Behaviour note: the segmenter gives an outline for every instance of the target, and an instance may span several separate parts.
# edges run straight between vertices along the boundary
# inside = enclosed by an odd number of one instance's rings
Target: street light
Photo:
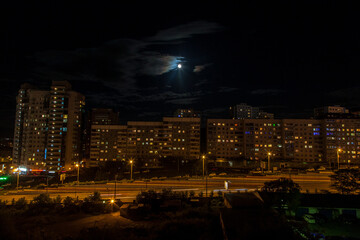
[[[79,164],[76,164],[75,167],[77,167],[78,171],[77,172],[77,187],[75,187],[75,198],[77,194],[76,190],[77,192],[77,188],[79,185]]]
[[[79,186],[79,164],[76,164],[77,170],[78,168],[77,175],[77,183]]]
[[[268,152],[267,156],[268,154],[268,171],[270,171],[270,160],[271,152]]]
[[[133,168],[133,161],[131,158],[129,162],[131,166],[131,176],[130,180],[132,180]]]
[[[203,165],[203,179],[205,175],[205,155],[202,155]]]
[[[18,168],[16,169],[14,169],[13,172],[17,172],[18,173],[17,176],[17,192],[19,189],[19,179],[20,169]]]
[[[340,147],[337,151],[337,157],[338,167],[338,171],[340,168],[340,154],[341,150]]]
[[[149,172],[148,167],[148,163],[145,163],[147,176],[145,180],[146,185],[146,189],[147,189],[148,175]]]
[[[203,165],[203,178],[205,176],[205,194],[207,199],[207,172],[206,175],[205,174],[205,160],[206,156],[204,155],[202,155]]]

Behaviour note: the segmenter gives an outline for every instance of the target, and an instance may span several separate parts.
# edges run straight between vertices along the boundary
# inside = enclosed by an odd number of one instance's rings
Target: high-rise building
[[[124,125],[93,125],[91,133],[91,150],[90,154],[91,164],[88,166],[95,166],[102,161],[118,161],[127,160],[131,158],[136,159],[138,163],[157,164],[158,159],[164,159],[173,157],[182,158],[188,160],[198,159],[200,154],[200,118],[190,118],[164,117],[162,122],[131,121]],[[111,150],[116,149],[116,151]]]
[[[17,165],[23,165],[31,167],[42,168],[46,165],[44,160],[46,149],[47,126],[48,114],[49,95],[48,91],[39,90],[28,84],[22,84],[17,97],[17,101],[15,121],[14,139],[13,158],[13,163]]]
[[[81,161],[81,135],[83,108],[85,104],[84,96],[76,92],[71,90],[71,85],[66,81],[52,81],[51,91],[38,90],[28,85],[22,85],[17,98],[17,110],[16,114],[14,138],[13,161],[15,164],[27,166],[29,168],[48,169],[46,170],[55,171],[68,168],[72,165]]]
[[[127,125],[93,125],[91,132],[91,142],[90,161],[85,163],[87,167],[97,167],[99,162],[110,161],[118,161],[125,160],[126,146],[127,137],[123,137],[127,135]]]
[[[215,156],[218,158],[230,158],[228,159],[239,158],[244,156],[243,147],[243,121],[235,119],[208,119],[207,124],[207,154],[210,156]]]
[[[337,158],[339,155],[339,162],[343,164],[360,163],[360,119],[325,119],[321,120],[311,119],[246,119],[242,120],[232,119],[208,119],[207,124],[207,153],[210,158],[224,158],[233,159],[237,158],[251,160],[265,160],[270,152],[272,158],[280,160],[302,162],[317,162],[327,164],[333,164],[337,162]]]
[[[169,150],[168,156],[177,157],[181,157],[185,159],[197,159],[200,154],[200,118],[178,118],[164,117],[163,120],[164,126],[163,131],[164,137],[168,136],[168,149]]]
[[[200,113],[195,111],[192,109],[177,109],[174,114],[174,117],[187,118],[200,118]]]
[[[261,110],[257,107],[253,107],[248,105],[244,103],[240,103],[242,104],[238,104],[232,107],[230,107],[230,112],[232,116],[233,119],[272,119],[274,118],[274,114],[265,112]]]
[[[83,151],[82,161],[86,163],[87,166],[93,166],[94,159],[90,156],[91,147],[92,147],[94,143],[95,142],[91,140],[92,130],[93,132],[92,127],[95,125],[117,125],[119,120],[119,117],[117,112],[115,112],[111,109],[97,108],[93,108],[87,115],[85,122],[84,131],[83,130],[82,145],[82,153]]]
[[[94,107],[91,111],[90,122],[91,120],[91,125],[114,125],[118,124],[119,118],[119,117],[118,113],[113,111],[113,109],[95,108]]]
[[[339,162],[343,164],[359,163],[360,159],[360,119],[325,119],[321,121],[323,126],[322,133],[324,137],[324,144],[325,148],[324,155],[328,162],[336,163],[339,154]]]
[[[349,116],[351,117],[349,110],[344,107],[338,106],[340,105],[337,105],[333,106],[328,106],[316,108],[314,110],[314,117],[318,119],[320,118],[324,119],[325,118],[340,118]]]

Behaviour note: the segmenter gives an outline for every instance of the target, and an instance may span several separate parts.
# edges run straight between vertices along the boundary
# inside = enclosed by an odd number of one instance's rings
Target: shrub
[[[195,194],[195,193],[192,189],[189,194],[190,198],[194,198]]]
[[[15,203],[14,206],[15,204],[15,208],[24,210],[27,206],[27,202],[24,196],[23,198],[19,198]]]

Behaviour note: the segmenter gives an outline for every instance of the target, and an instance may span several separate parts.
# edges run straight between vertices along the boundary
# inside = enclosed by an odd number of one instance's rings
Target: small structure
[[[276,239],[294,239],[293,233],[287,226],[283,218],[280,217],[275,210],[265,208],[263,200],[257,192],[247,192],[243,193],[230,193],[224,194],[224,203],[226,208],[220,210],[220,218],[223,234],[225,240],[236,239],[268,239],[270,235]]]
[[[296,216],[301,217],[306,214],[320,214],[329,219],[335,219],[342,215],[349,215],[360,219],[360,196],[358,195],[329,194],[302,194],[301,201],[300,205],[295,214]]]

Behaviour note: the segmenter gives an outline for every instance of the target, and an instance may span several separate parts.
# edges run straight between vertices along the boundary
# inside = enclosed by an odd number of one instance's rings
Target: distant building
[[[265,112],[260,110],[258,107],[253,107],[248,105],[244,103],[240,103],[242,104],[238,104],[232,107],[230,107],[230,111],[233,119],[272,119],[274,118],[274,114]]]
[[[93,108],[91,111],[91,117],[90,115],[91,125],[114,125],[118,124],[119,120],[119,114],[111,109],[97,108]]]
[[[13,141],[13,139],[7,138],[4,138],[0,139],[0,162],[2,163],[6,163],[11,161],[12,159]]]
[[[314,117],[318,119],[329,118],[343,118],[352,117],[352,114],[350,114],[349,110],[344,107],[338,106],[340,105],[336,105],[334,106],[328,106],[316,108],[314,110]]]
[[[174,117],[185,118],[200,118],[200,113],[195,111],[192,109],[177,109],[174,114]]]
[[[22,85],[17,97],[17,101],[14,136],[13,163],[19,165],[23,165],[29,168],[53,170],[54,171],[63,170],[81,161],[81,145],[82,123],[83,108],[85,104],[85,100],[84,96],[77,92],[71,90],[71,86],[69,82],[65,81],[53,81],[50,91],[39,90],[32,86],[27,84]]]

